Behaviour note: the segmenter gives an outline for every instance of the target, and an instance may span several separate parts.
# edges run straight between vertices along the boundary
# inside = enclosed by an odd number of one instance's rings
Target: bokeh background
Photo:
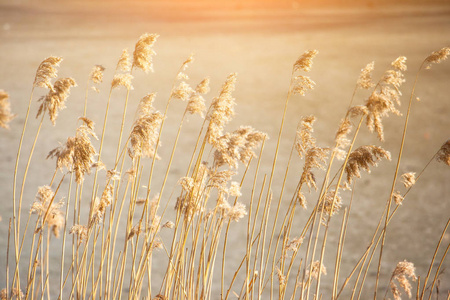
[[[261,173],[269,173],[293,63],[305,50],[316,49],[320,52],[309,75],[318,85],[304,97],[294,97],[289,105],[276,176],[283,176],[298,121],[301,117],[312,114],[316,116],[315,134],[320,146],[331,146],[340,120],[344,115],[360,71],[368,62],[375,61],[374,78],[379,78],[397,56],[406,56],[408,67],[402,100],[404,104],[408,100],[416,72],[424,58],[434,51],[450,45],[450,1],[367,1],[347,0],[293,1],[259,0],[133,1],[103,0],[85,1],[1,0],[0,5],[0,87],[9,93],[13,112],[18,115],[10,124],[10,130],[0,130],[0,267],[0,284],[4,287],[8,222],[12,215],[12,186],[15,157],[36,68],[43,59],[51,55],[64,57],[58,75],[74,78],[80,86],[72,90],[66,109],[61,112],[55,128],[46,120],[32,163],[26,185],[23,210],[26,216],[38,187],[48,183],[54,171],[54,161],[46,160],[47,153],[74,134],[77,118],[82,115],[85,87],[91,68],[98,63],[106,67],[105,78],[98,94],[90,93],[88,116],[100,126],[116,62],[124,48],[133,51],[135,42],[144,32],[161,34],[155,46],[154,73],[135,72],[134,89],[131,93],[127,127],[131,125],[138,101],[148,92],[158,92],[156,107],[163,110],[178,67],[193,52],[196,60],[187,70],[193,86],[207,75],[211,80],[211,91],[207,99],[214,97],[228,74],[238,72],[238,79],[235,93],[237,114],[226,130],[231,131],[244,124],[268,133],[271,139],[266,146]],[[415,263],[418,275],[425,275],[441,232],[450,215],[450,171],[445,164],[433,162],[401,208],[389,228],[382,267],[383,278],[379,285],[383,294],[396,263],[405,259]],[[422,101],[414,103],[400,172],[419,172],[450,135],[450,62],[446,61],[422,73],[415,92]],[[349,272],[365,249],[388,197],[395,168],[395,159],[391,162],[383,162],[369,174],[363,174],[356,191],[343,259],[342,278]],[[184,172],[192,144],[196,137],[200,120],[193,116],[183,128],[183,135],[168,184],[168,194]],[[379,144],[391,152],[393,159],[397,156],[404,120],[393,115],[384,121],[386,142],[382,143],[364,128],[358,144]],[[160,173],[164,171],[184,104],[174,104],[163,133]],[[113,93],[113,104],[107,131],[113,137],[119,128],[125,91]],[[302,169],[302,162],[297,158],[293,163],[283,203],[287,205]],[[440,285],[442,296],[450,291],[450,261],[447,257]],[[243,248],[230,250],[227,262],[233,273],[244,252]],[[24,154],[28,154],[38,121],[31,120],[25,139]],[[105,148],[104,159],[107,164],[114,159],[116,148],[112,139],[111,148]],[[336,244],[340,223],[336,220],[330,242],[330,249]],[[310,210],[300,214],[296,223],[302,229]],[[369,94],[359,91],[356,95],[356,103],[363,103]],[[230,236],[231,244],[243,237],[245,233],[237,231]],[[367,282],[366,295],[372,295],[373,271]],[[334,253],[330,252],[325,258],[325,265],[334,263]],[[281,181],[276,181],[274,195],[279,194]],[[248,189],[241,200],[248,205]],[[333,271],[329,269],[329,280],[324,279],[325,290]],[[35,114],[38,104],[34,101],[31,114]],[[448,245],[450,237],[447,233],[443,245]],[[161,179],[155,178],[154,185],[161,185]],[[345,195],[344,206],[348,205],[349,195]],[[22,158],[20,166],[23,170],[26,159]]]

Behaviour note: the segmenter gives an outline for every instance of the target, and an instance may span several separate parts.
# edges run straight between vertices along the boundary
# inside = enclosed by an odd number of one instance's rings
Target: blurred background
[[[61,112],[55,127],[46,119],[32,163],[26,185],[23,211],[27,214],[38,187],[49,183],[56,162],[45,159],[48,152],[74,134],[77,118],[82,115],[86,82],[93,65],[100,64],[106,67],[104,83],[100,85],[100,94],[90,93],[87,115],[96,122],[99,135],[110,84],[117,61],[124,47],[132,51],[140,35],[146,32],[161,34],[155,46],[154,73],[135,72],[127,119],[130,127],[139,100],[149,92],[158,92],[156,107],[163,110],[178,68],[190,54],[194,53],[195,61],[187,71],[193,86],[206,76],[211,78],[211,91],[208,100],[217,95],[224,80],[232,71],[239,74],[234,95],[237,103],[235,119],[226,127],[229,132],[245,124],[268,133],[271,138],[265,149],[261,174],[269,173],[290,78],[292,65],[304,51],[316,48],[319,52],[309,76],[316,82],[316,87],[304,97],[296,96],[290,101],[276,175],[283,176],[297,125],[301,117],[313,114],[317,117],[315,135],[319,146],[331,146],[340,120],[345,113],[361,69],[368,63],[375,61],[374,79],[380,78],[398,56],[407,56],[408,70],[405,74],[401,111],[405,112],[415,75],[421,63],[431,52],[450,45],[450,1],[390,0],[317,0],[301,1],[274,0],[120,1],[95,0],[91,1],[0,0],[0,88],[10,93],[12,112],[18,115],[10,124],[10,130],[0,130],[0,217],[0,265],[5,267],[8,223],[12,213],[12,182],[16,154],[29,97],[36,70],[42,60],[51,55],[64,57],[58,72],[61,77],[74,77],[79,86],[71,91],[66,110]],[[389,228],[382,268],[383,279],[380,283],[380,291],[384,292],[390,274],[398,261],[408,260],[415,263],[418,275],[425,275],[441,232],[450,215],[450,171],[445,164],[433,162],[397,214]],[[450,135],[449,127],[450,62],[446,61],[421,74],[415,93],[422,101],[414,103],[400,172],[419,172]],[[348,274],[366,248],[389,195],[395,164],[395,159],[374,168],[371,175],[364,173],[356,190],[343,258],[342,279]],[[386,141],[382,143],[364,128],[357,144],[379,144],[391,152],[393,158],[397,158],[404,118],[393,116],[384,120]],[[163,133],[162,162],[159,171],[164,171],[184,105],[174,103]],[[113,103],[107,131],[113,137],[120,126],[125,91],[118,91],[113,94]],[[179,150],[176,155],[167,190],[171,191],[185,171],[186,160],[192,152]],[[190,149],[202,122],[193,115],[184,127],[179,149]],[[294,162],[285,194],[287,206],[304,163],[297,158]],[[440,285],[442,296],[450,291],[450,261],[447,257]],[[31,119],[22,154],[28,155],[38,122]],[[243,253],[235,250],[227,261],[234,273]],[[114,158],[116,141],[112,137],[110,150],[105,147],[104,160],[109,164]],[[337,244],[339,224],[337,219],[330,237],[330,250]],[[361,105],[368,97],[367,92],[358,91],[354,102]],[[370,273],[366,285],[367,295],[371,295],[375,272]],[[299,214],[298,227],[304,227],[309,211]],[[325,257],[325,265],[334,263],[334,251]],[[332,279],[332,269],[324,280],[324,289]],[[236,241],[246,236],[244,232],[233,232]],[[274,188],[274,195],[279,195],[281,180]],[[3,270],[0,274],[1,286],[6,282]],[[37,91],[34,97],[38,99],[46,91]],[[38,104],[34,101],[31,114],[35,114]],[[349,193],[344,196],[344,206],[348,205]],[[446,246],[450,241],[448,233],[443,241]],[[161,179],[154,179],[155,186],[161,185]],[[26,159],[22,158],[20,166],[23,170]],[[248,205],[245,192],[241,201]],[[312,193],[310,204],[316,199]]]

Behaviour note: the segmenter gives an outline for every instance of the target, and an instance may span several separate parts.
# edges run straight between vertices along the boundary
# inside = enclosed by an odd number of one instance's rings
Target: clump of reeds
[[[316,118],[312,115],[300,119],[284,176],[276,178],[277,158],[283,132],[288,101],[295,95],[305,96],[316,84],[305,72],[310,71],[318,50],[305,51],[294,64],[270,174],[259,174],[267,134],[248,126],[230,128],[236,105],[234,95],[237,73],[230,74],[209,105],[205,99],[210,90],[208,77],[196,85],[190,85],[187,68],[193,61],[193,55],[183,62],[174,77],[173,87],[167,98],[165,112],[155,110],[156,93],[152,90],[141,100],[129,132],[125,131],[127,103],[133,89],[133,70],[153,71],[154,47],[158,34],[143,34],[137,42],[132,57],[124,49],[117,64],[106,103],[102,132],[97,139],[93,120],[88,118],[88,88],[99,90],[97,85],[103,81],[104,66],[94,66],[87,80],[84,115],[71,121],[82,121],[73,136],[49,153],[48,158],[56,159],[56,168],[47,186],[30,187],[24,183],[45,114],[55,126],[59,111],[64,109],[71,88],[77,86],[73,78],[57,78],[57,68],[63,59],[50,56],[38,66],[14,169],[12,236],[15,262],[10,265],[8,246],[5,287],[0,293],[0,299],[32,299],[58,296],[62,299],[96,298],[107,299],[226,299],[236,297],[243,299],[280,298],[318,299],[327,297],[338,299],[349,293],[352,299],[361,297],[376,250],[380,249],[374,295],[376,299],[386,233],[391,220],[421,177],[428,164],[420,173],[408,172],[400,176],[406,192],[398,192],[396,185],[416,81],[411,94],[402,135],[391,191],[370,243],[353,269],[342,282],[341,266],[344,254],[344,244],[354,191],[364,170],[369,172],[379,163],[392,160],[390,152],[377,145],[356,146],[364,119],[369,130],[375,133],[381,142],[384,138],[383,118],[391,114],[402,116],[398,108],[406,69],[406,58],[400,55],[377,83],[373,82],[374,61],[363,68],[354,88],[370,90],[365,102],[354,106],[355,92],[334,136],[334,145],[322,146],[313,135]],[[386,285],[386,296],[390,290],[396,300],[401,298],[400,288],[411,298],[424,299],[427,291],[431,297],[449,246],[439,264],[432,283],[428,285],[435,259],[450,221],[444,229],[421,286],[411,262],[399,262]],[[127,92],[114,163],[106,166],[102,159],[102,148],[111,146],[105,140],[111,93],[118,87],[125,87]],[[167,178],[174,175],[172,163],[175,155],[181,155],[177,148],[186,114],[197,115],[204,119],[196,139],[188,137],[192,144],[181,151],[191,153],[186,170],[170,194],[165,191]],[[47,89],[47,94],[41,97],[37,116],[42,115],[22,180],[20,194],[16,191],[18,163],[35,87]],[[174,142],[168,141],[170,156],[165,173],[155,174],[155,165],[159,163],[158,149],[164,137],[164,124],[174,100],[184,101],[185,107]],[[342,216],[334,266],[324,266],[330,223],[338,215]],[[292,195],[284,196],[294,152],[304,163]],[[24,188],[36,188],[37,193],[26,222],[20,231]],[[6,128],[12,117],[6,92],[0,91],[0,125]],[[450,52],[448,47],[427,56],[418,72],[446,59]],[[450,144],[448,140],[432,157],[450,166]],[[239,265],[227,263],[231,250],[242,255]],[[246,233],[244,240],[231,243],[229,238],[238,230]],[[49,252],[56,249],[59,244],[60,261],[50,261]],[[175,211],[174,220],[168,220],[165,213],[173,207]],[[302,228],[294,221],[303,215],[307,221]],[[50,264],[60,264],[59,274],[51,272]],[[152,180],[156,176],[163,178],[161,186],[156,186]],[[23,249],[25,239],[31,239],[31,249]],[[310,190],[317,190],[317,199],[307,195]],[[280,195],[274,195],[274,184],[280,186]],[[323,280],[330,282],[331,289],[323,289]],[[29,266],[26,274],[20,272],[22,264]],[[67,191],[62,190],[64,180],[69,182]],[[89,184],[91,193],[85,191]]]

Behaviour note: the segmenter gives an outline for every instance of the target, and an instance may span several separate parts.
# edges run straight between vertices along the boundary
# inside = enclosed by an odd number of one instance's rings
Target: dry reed
[[[93,121],[87,117],[88,86],[98,91],[97,83],[102,83],[105,67],[98,65],[93,68],[87,80],[84,114],[74,136],[50,152],[48,158],[56,158],[56,168],[48,185],[39,187],[24,230],[20,230],[20,216],[27,173],[45,113],[54,126],[60,110],[64,108],[71,88],[77,86],[73,78],[57,78],[57,67],[63,59],[49,56],[39,66],[32,86],[49,89],[42,98],[36,116],[42,116],[23,177],[20,198],[16,199],[16,180],[24,134],[33,96],[32,92],[16,161],[13,192],[13,226],[15,265],[12,280],[7,276],[6,288],[0,291],[0,299],[25,299],[48,298],[60,295],[59,299],[99,298],[192,299],[226,299],[234,295],[241,299],[284,298],[317,299],[330,295],[331,299],[338,299],[346,288],[353,298],[360,299],[375,251],[380,250],[374,294],[376,299],[386,233],[390,222],[399,207],[407,204],[407,194],[415,188],[424,170],[435,160],[450,166],[450,142],[446,141],[420,173],[410,172],[400,175],[407,192],[401,193],[396,186],[414,91],[420,71],[443,61],[450,53],[449,48],[444,48],[427,56],[418,72],[411,95],[390,195],[368,247],[345,280],[339,280],[354,188],[360,188],[361,169],[369,172],[383,160],[391,160],[390,152],[375,144],[356,147],[364,119],[369,130],[375,133],[380,141],[384,140],[383,118],[391,114],[402,115],[398,109],[402,85],[405,80],[406,57],[398,56],[377,83],[373,82],[374,61],[361,70],[349,107],[334,136],[334,145],[321,148],[313,135],[316,118],[312,115],[301,118],[296,132],[284,177],[276,178],[277,159],[289,101],[295,95],[305,96],[307,92],[315,87],[315,82],[302,72],[310,72],[317,50],[307,51],[293,64],[291,78],[271,168],[259,186],[261,157],[268,135],[249,126],[241,126],[234,130],[227,131],[235,111],[234,90],[238,75],[230,74],[208,107],[205,98],[210,89],[208,76],[193,88],[189,82],[188,67],[193,61],[192,55],[182,63],[174,79],[164,113],[154,109],[155,93],[148,93],[139,103],[135,119],[128,133],[124,131],[125,115],[134,77],[132,70],[153,71],[154,45],[159,35],[143,34],[136,43],[131,63],[128,50],[124,49],[116,66],[105,111],[105,117],[99,143]],[[175,173],[172,166],[185,117],[187,113],[200,115],[204,119],[196,140],[192,145],[190,161],[185,174],[170,194],[165,191],[166,180]],[[424,299],[433,264],[448,227],[448,222],[440,238],[423,286],[417,281],[414,265],[406,260],[397,264],[386,287],[385,297],[390,291],[395,299],[401,299],[401,289],[410,299],[416,290],[416,299]],[[127,93],[114,164],[105,166],[101,159],[112,90],[125,86]],[[164,136],[163,128],[172,99],[183,100],[186,106],[180,121],[165,174],[154,174],[154,167],[159,161],[158,149]],[[335,255],[334,276],[323,277],[328,274],[324,264],[325,248],[334,247],[327,243],[331,219],[338,214],[343,214]],[[295,151],[304,164],[289,200],[283,199]],[[13,118],[6,93],[0,90],[0,126],[7,128]],[[54,274],[49,253],[62,234],[60,274]],[[367,89],[371,93],[363,104],[353,105],[357,89]],[[247,231],[241,245],[229,245],[234,230]],[[230,250],[242,256],[238,266],[226,264]],[[429,297],[438,281],[439,272],[448,251],[447,247],[432,281]],[[66,201],[61,188],[66,174],[71,174]],[[28,258],[23,251],[24,240],[30,238],[32,243]],[[174,220],[166,220],[166,210],[172,206],[175,210]],[[306,214],[306,224],[300,229],[294,221]],[[316,201],[304,192],[306,188],[318,191]],[[52,289],[52,281],[58,275],[60,279],[59,291]],[[273,195],[274,181],[282,187],[278,198]],[[163,178],[161,188],[152,183],[154,175]],[[326,280],[333,285],[331,292],[320,283]],[[92,184],[92,195],[86,195],[86,183]],[[19,273],[21,265],[28,265],[28,274]],[[247,180],[252,180],[251,195],[245,187]],[[66,244],[66,233],[72,234],[72,239]],[[89,214],[83,214],[85,205],[89,207]],[[66,248],[72,250],[72,255],[65,255]],[[75,197],[75,204],[68,203],[71,197]],[[221,274],[216,270],[221,261]],[[347,284],[354,279],[353,289]],[[27,230],[34,221],[34,230]],[[244,172],[237,172],[242,164]],[[72,193],[72,182],[77,186]],[[346,190],[352,192],[349,200]],[[99,172],[104,167],[105,174]]]

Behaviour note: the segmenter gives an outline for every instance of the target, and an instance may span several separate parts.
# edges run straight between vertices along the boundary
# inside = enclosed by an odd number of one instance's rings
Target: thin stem
[[[15,258],[16,266],[12,286],[14,286],[14,282],[17,278],[18,283],[17,284],[17,288],[20,289],[19,276],[19,269],[18,267],[20,258],[19,255],[19,239],[20,223],[18,217],[20,217],[20,207],[18,212],[16,206],[16,196],[17,176],[19,161],[25,133],[29,117],[29,114],[35,86],[33,85],[30,96],[26,114],[24,123],[21,135],[16,157],[16,161],[14,170],[13,187],[13,216],[14,236]]]

